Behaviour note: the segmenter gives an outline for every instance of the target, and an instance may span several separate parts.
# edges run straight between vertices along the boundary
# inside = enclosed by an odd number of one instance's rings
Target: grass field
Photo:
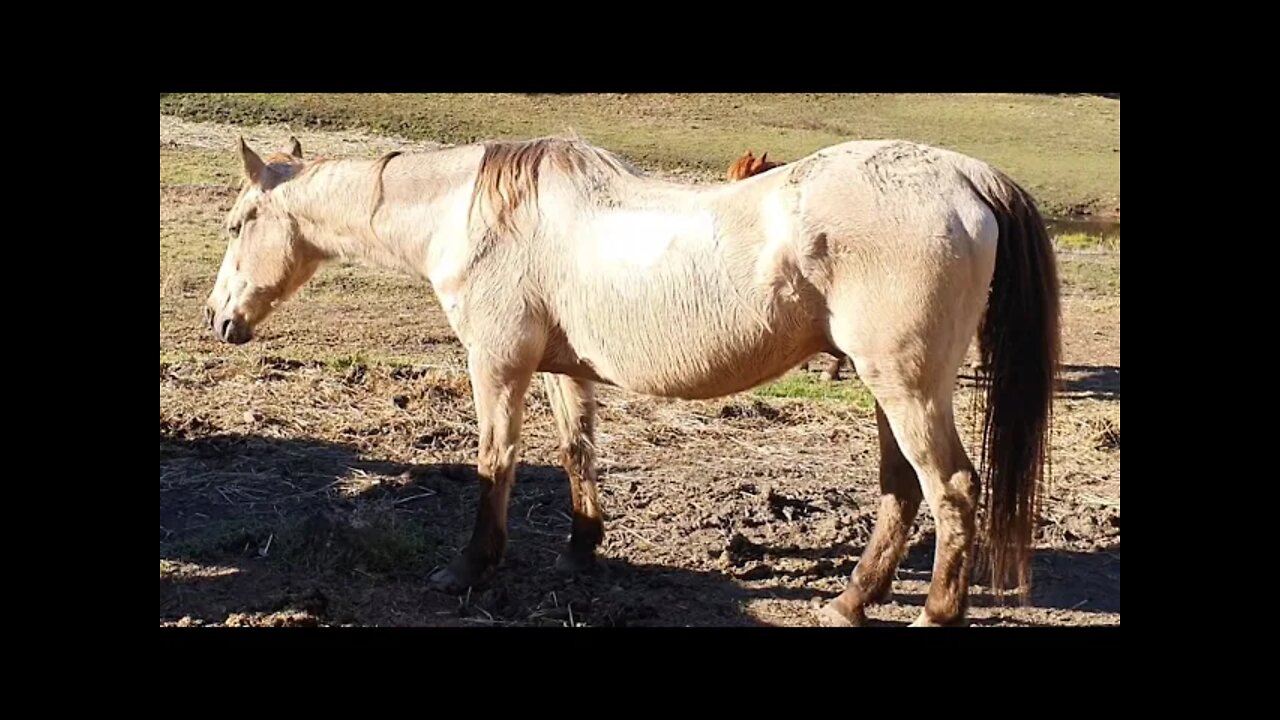
[[[940,145],[987,160],[1019,179],[1052,214],[1118,214],[1120,182],[1120,102],[1094,96],[1001,95],[737,95],[733,94],[535,95],[382,95],[283,94],[279,95],[167,95],[160,100],[161,112],[193,120],[240,124],[287,123],[297,129],[363,130],[451,144],[498,138],[522,138],[574,130],[644,167],[701,178],[720,177],[730,162],[747,149],[781,160],[795,159],[828,145],[849,139],[893,137]]]
[[[1051,208],[1119,209],[1119,102],[1105,99],[1004,96],[739,97],[735,96],[168,96],[160,100],[160,622],[179,625],[810,625],[810,599],[839,592],[868,536],[876,510],[876,439],[869,394],[854,378],[831,383],[819,375],[825,356],[762,389],[717,401],[669,402],[608,389],[601,392],[599,442],[608,567],[601,575],[568,580],[547,571],[568,532],[568,486],[557,464],[553,421],[540,390],[529,395],[523,458],[513,499],[510,556],[495,583],[462,600],[426,591],[422,579],[465,541],[474,514],[476,433],[462,351],[425,285],[351,265],[326,268],[263,327],[258,341],[238,348],[217,344],[200,324],[200,311],[226,246],[220,225],[235,195],[234,137],[242,133],[259,148],[277,147],[294,131],[310,155],[367,156],[477,138],[542,134],[570,127],[658,172],[705,182],[748,146],[784,160],[845,137],[893,135],[943,144],[993,161],[1027,184]],[[977,625],[1119,624],[1119,424],[1120,284],[1118,235],[1067,234],[1058,238],[1064,286],[1065,375],[1053,442],[1055,476],[1038,533],[1037,584],[1031,607],[995,607],[979,588],[972,616]],[[926,590],[933,550],[932,521],[922,512],[891,603],[870,609],[873,621],[894,625],[914,618]],[[965,437],[971,443],[970,382],[963,378],[957,404]]]

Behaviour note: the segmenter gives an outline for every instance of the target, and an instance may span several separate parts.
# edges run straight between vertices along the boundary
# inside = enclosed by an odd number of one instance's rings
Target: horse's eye
[[[230,235],[234,237],[238,237],[241,229],[241,225],[237,223],[238,224],[233,225],[228,228]]]

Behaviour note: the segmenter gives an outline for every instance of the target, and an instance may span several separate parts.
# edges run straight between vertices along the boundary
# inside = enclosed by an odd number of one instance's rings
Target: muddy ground
[[[876,505],[876,426],[856,379],[842,379],[831,399],[789,399],[746,394],[709,402],[665,401],[602,388],[598,439],[602,498],[609,517],[601,573],[571,580],[551,570],[570,528],[568,482],[555,460],[554,422],[539,387],[529,394],[523,457],[512,502],[510,551],[501,572],[489,586],[460,599],[427,590],[423,580],[433,567],[448,562],[468,538],[476,502],[474,418],[462,354],[425,285],[352,266],[327,269],[263,327],[259,341],[240,347],[218,346],[200,324],[200,310],[226,243],[219,230],[233,197],[229,142],[242,129],[161,119],[160,484],[160,624],[165,625],[812,625],[812,601],[839,593],[872,529]],[[1120,617],[1119,252],[1063,253],[1066,371],[1053,443],[1054,476],[1037,534],[1036,583],[1030,607],[1000,606],[978,585],[970,618],[975,625],[1119,625]],[[905,624],[918,614],[929,580],[933,525],[923,510],[889,604],[869,609],[876,623]],[[410,143],[352,133],[300,134],[311,153],[372,156]],[[249,128],[245,135],[270,148],[288,136],[284,128]],[[957,405],[971,447],[970,381],[964,378]],[[823,355],[795,372],[822,388]]]

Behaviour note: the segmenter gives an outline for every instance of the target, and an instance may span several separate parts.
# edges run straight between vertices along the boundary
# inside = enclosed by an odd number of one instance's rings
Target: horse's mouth
[[[210,311],[206,310],[206,317],[208,325],[217,339],[228,344],[239,345],[249,342],[253,338],[253,333],[249,324],[233,315],[222,317],[216,317]]]
[[[238,332],[233,330],[232,334],[224,335],[221,339],[225,342],[234,345],[239,345],[244,344],[252,340],[252,333],[249,331]]]
[[[249,342],[252,338],[252,331],[246,323],[231,321],[223,323],[219,330],[219,335],[220,339],[229,344],[238,345]]]

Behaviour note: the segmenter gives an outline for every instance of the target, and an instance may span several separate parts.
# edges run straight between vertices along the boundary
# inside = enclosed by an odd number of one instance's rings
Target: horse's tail
[[[982,400],[982,448],[983,486],[987,499],[984,548],[994,590],[1004,590],[1013,571],[1025,601],[1030,585],[1030,564],[1036,519],[1039,510],[1038,487],[1049,463],[1049,437],[1060,350],[1059,284],[1053,247],[1044,222],[1031,195],[1002,173],[992,170],[973,178],[976,188],[998,219],[999,236],[996,260],[986,311],[979,332],[979,350],[985,370],[985,396]]]

